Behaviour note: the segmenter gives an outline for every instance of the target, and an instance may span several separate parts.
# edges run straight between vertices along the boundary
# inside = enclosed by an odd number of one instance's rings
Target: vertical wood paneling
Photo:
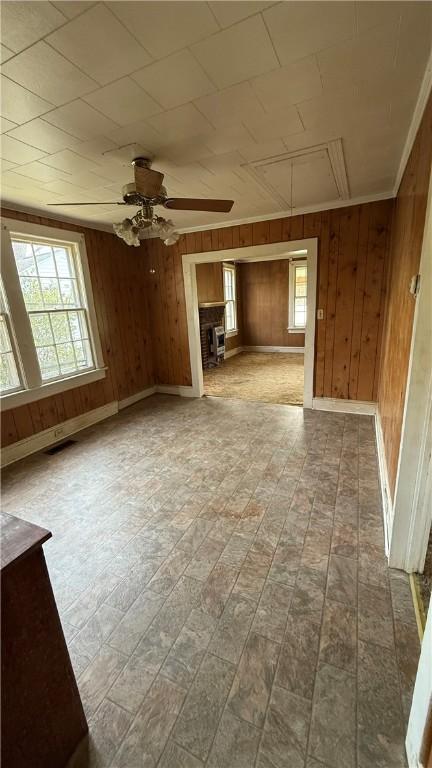
[[[146,279],[148,255],[145,248],[131,249],[112,234],[4,209],[2,216],[84,233],[98,325],[104,360],[108,370],[105,379],[67,392],[7,411],[2,414],[2,444],[7,445],[109,402],[125,398],[154,384],[151,340],[147,301],[149,286]]]
[[[385,318],[381,358],[379,368],[378,400],[391,493],[394,494],[396,480],[408,371],[415,304],[415,300],[409,291],[411,277],[418,272],[423,238],[432,155],[432,95],[426,107],[399,189],[394,209],[390,253],[390,263],[387,276]]]
[[[383,291],[383,273],[393,201],[381,201],[364,205],[202,232],[200,243],[193,232],[180,239],[174,252],[174,269],[178,272],[177,301],[166,301],[164,277],[155,276],[152,293],[151,314],[155,342],[162,351],[154,353],[155,374],[157,382],[168,384],[190,383],[190,368],[181,261],[183,253],[245,246],[264,243],[316,237],[318,241],[318,268],[317,307],[324,309],[324,319],[316,323],[315,392],[317,396],[373,400],[377,353],[381,338]],[[242,343],[246,345],[302,346],[305,337],[287,334],[288,276],[282,271],[287,269],[287,262],[278,262],[241,264],[237,271],[241,281],[240,297],[243,335],[227,341],[227,349]],[[178,341],[183,370],[177,371],[179,356],[161,330],[157,307],[162,303],[165,312],[178,318]],[[146,245],[151,255],[159,246],[149,240]],[[167,358],[176,359],[176,365],[167,372]],[[271,282],[272,288],[270,294],[266,289]],[[281,310],[284,296],[286,303]]]

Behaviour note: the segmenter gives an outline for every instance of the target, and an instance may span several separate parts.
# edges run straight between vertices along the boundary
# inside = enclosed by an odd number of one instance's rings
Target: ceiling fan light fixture
[[[139,230],[134,224],[133,219],[125,218],[122,222],[113,224],[113,228],[117,236],[124,240],[126,244],[131,246],[138,247],[140,244],[139,234]]]

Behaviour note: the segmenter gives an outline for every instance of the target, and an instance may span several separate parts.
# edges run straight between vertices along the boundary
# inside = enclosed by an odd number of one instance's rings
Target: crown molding
[[[432,89],[432,52],[428,60],[420,88],[416,104],[404,146],[401,157],[395,181],[393,192],[393,197],[397,196],[400,184],[414,143],[424,112],[428,99]]]
[[[224,228],[246,224],[269,221],[281,218],[287,218],[295,216],[347,207],[394,198],[393,190],[376,194],[361,196],[345,200],[339,200],[323,204],[319,204],[291,210],[282,210],[271,214],[249,217],[233,220],[214,223],[192,227],[176,227],[176,231],[181,234],[185,234],[193,232]]]

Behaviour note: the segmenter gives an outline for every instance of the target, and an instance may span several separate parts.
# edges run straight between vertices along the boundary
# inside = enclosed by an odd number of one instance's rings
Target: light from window
[[[295,330],[304,331],[307,321],[307,265],[305,261],[291,261],[289,268],[289,330],[293,331]]]
[[[6,393],[20,388],[21,384],[16,364],[6,316],[3,312],[0,316],[0,348],[1,358],[0,381],[0,389],[1,393]]]
[[[25,305],[30,322],[42,380],[48,381],[90,369],[94,366],[89,334],[87,315],[82,286],[78,277],[75,256],[72,248],[65,244],[49,244],[42,242],[23,240],[13,237],[11,241],[20,284]]]
[[[225,331],[230,332],[237,330],[236,305],[236,293],[235,270],[234,266],[223,265],[224,300],[225,302]]]

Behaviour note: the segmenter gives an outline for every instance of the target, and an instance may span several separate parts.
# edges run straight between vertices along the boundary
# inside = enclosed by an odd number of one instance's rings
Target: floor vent
[[[51,447],[47,449],[44,453],[48,455],[53,455],[75,444],[77,441],[72,439],[68,439]]]

